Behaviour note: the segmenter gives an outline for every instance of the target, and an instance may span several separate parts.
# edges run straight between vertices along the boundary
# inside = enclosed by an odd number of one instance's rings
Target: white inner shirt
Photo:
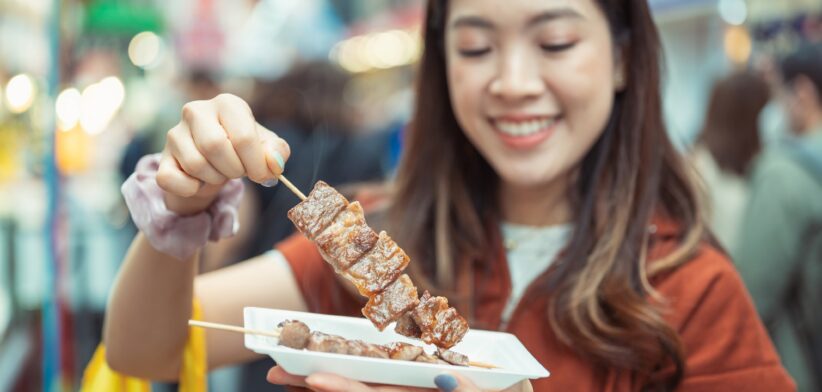
[[[568,224],[540,227],[527,226],[507,223],[503,223],[500,228],[505,244],[512,244],[511,248],[506,250],[508,268],[511,281],[511,292],[502,315],[502,324],[506,325],[528,286],[540,275],[547,270],[562,249],[566,246],[573,228],[572,224]]]

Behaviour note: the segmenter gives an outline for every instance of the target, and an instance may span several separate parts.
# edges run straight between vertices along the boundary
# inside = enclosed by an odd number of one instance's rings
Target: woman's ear
[[[626,65],[627,61],[627,46],[620,46],[615,49],[614,60],[614,70],[613,83],[615,92],[623,92],[627,85],[627,69]]]
[[[616,92],[622,92],[625,88],[627,83],[625,73],[624,67],[619,63],[615,70],[614,79],[614,88]]]

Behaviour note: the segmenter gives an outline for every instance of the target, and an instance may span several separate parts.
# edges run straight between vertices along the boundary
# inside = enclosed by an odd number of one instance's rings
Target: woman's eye
[[[461,56],[466,57],[478,57],[483,55],[489,53],[491,49],[489,48],[481,48],[477,49],[460,49],[459,52]]]
[[[544,44],[540,45],[541,49],[546,52],[556,53],[557,52],[561,52],[571,48],[577,43],[574,42],[570,42],[572,43],[560,44]]]

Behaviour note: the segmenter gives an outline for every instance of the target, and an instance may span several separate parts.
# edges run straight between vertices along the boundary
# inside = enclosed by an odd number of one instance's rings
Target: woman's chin
[[[503,171],[500,171],[500,176],[504,183],[517,187],[528,188],[544,186],[552,183],[556,181],[557,177],[554,173],[537,173],[530,169],[519,169],[514,168]]]

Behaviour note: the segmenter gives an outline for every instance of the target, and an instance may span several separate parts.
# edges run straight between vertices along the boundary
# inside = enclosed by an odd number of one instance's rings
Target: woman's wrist
[[[164,191],[163,199],[167,208],[171,211],[181,216],[185,216],[194,215],[206,211],[212,205],[219,195],[225,184],[217,185],[212,185],[206,184],[195,196],[187,197],[182,197]]]
[[[126,180],[121,189],[134,222],[150,243],[156,250],[182,260],[186,260],[209,241],[214,241],[235,235],[239,227],[237,214],[243,190],[242,180],[237,179],[231,180],[222,186],[215,186],[206,192],[200,192],[193,198],[181,198],[166,194],[157,184],[156,177],[160,159],[159,153],[141,158],[134,173]]]

